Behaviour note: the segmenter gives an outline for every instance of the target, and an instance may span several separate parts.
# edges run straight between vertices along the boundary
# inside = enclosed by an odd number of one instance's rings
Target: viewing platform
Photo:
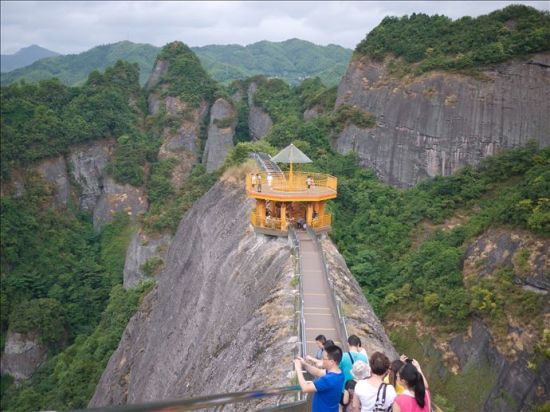
[[[287,172],[271,173],[262,172],[254,175],[246,175],[246,190],[248,197],[256,199],[256,208],[250,213],[250,221],[256,231],[265,234],[279,236],[286,236],[290,225],[302,230],[306,224],[318,233],[331,231],[332,215],[325,212],[325,201],[337,198],[337,178],[327,174],[300,172],[291,173]]]

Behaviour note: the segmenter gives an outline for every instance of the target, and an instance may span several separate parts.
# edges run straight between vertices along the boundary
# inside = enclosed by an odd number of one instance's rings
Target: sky
[[[385,16],[401,16],[413,13],[442,14],[454,19],[467,15],[474,16],[486,14],[511,4],[527,4],[540,10],[549,10],[550,1],[308,1],[154,1],[2,1],[0,2],[1,40],[1,54],[11,54],[23,47],[35,44],[62,54],[80,53],[96,46],[126,40],[138,43],[148,43],[159,47],[177,39],[191,46],[202,46],[212,44],[234,44],[247,45],[261,40],[280,41],[295,38],[306,40],[320,45],[335,44],[353,49]]]

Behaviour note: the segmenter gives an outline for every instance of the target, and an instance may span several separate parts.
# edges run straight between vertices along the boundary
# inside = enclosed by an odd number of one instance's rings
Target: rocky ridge
[[[336,106],[351,105],[373,114],[377,120],[376,127],[369,129],[362,129],[349,123],[339,135],[335,144],[340,153],[357,152],[361,165],[374,169],[381,179],[393,185],[404,187],[411,186],[426,178],[438,175],[449,175],[464,165],[476,165],[482,158],[506,149],[523,145],[530,139],[537,140],[542,147],[550,144],[550,119],[547,115],[550,111],[550,53],[540,53],[523,60],[514,60],[485,69],[479,78],[464,75],[434,71],[417,77],[397,79],[390,70],[391,57],[382,62],[373,61],[367,57],[354,57],[338,89]]]

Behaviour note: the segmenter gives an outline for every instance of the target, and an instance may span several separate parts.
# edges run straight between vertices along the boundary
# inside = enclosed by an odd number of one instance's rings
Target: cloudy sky
[[[550,2],[546,1],[381,1],[334,2],[264,1],[260,2],[248,1],[193,2],[175,1],[164,2],[130,1],[5,1],[0,2],[1,12],[1,54],[11,54],[23,47],[35,44],[63,54],[83,52],[95,46],[124,40],[161,46],[174,40],[180,40],[191,46],[201,46],[209,44],[250,44],[261,40],[280,41],[292,38],[299,38],[323,45],[332,43],[352,48],[387,15],[400,16],[413,13],[442,14],[455,19],[464,15],[477,16],[513,4],[528,4],[540,10],[548,10]]]

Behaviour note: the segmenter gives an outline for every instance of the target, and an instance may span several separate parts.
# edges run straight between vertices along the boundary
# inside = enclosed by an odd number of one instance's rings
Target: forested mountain
[[[38,60],[59,55],[59,53],[46,49],[36,45],[31,45],[31,46],[21,49],[17,52],[10,55],[6,54],[2,54],[0,58],[1,64],[1,72],[8,72],[31,64]]]
[[[396,350],[419,358],[427,373],[434,400],[447,412],[544,410],[550,391],[549,274],[550,216],[550,147],[543,139],[521,142],[515,129],[510,130],[509,146],[496,147],[494,152],[473,150],[484,154],[478,162],[460,167],[445,176],[427,176],[409,189],[389,185],[354,152],[339,153],[338,141],[346,129],[375,141],[377,128],[387,127],[389,117],[363,109],[367,87],[351,90],[358,105],[339,100],[340,91],[313,77],[295,87],[280,79],[254,76],[225,85],[214,81],[192,49],[177,41],[155,51],[149,70],[153,72],[144,88],[140,86],[139,64],[119,61],[101,71],[93,71],[76,88],[55,80],[1,86],[1,256],[0,320],[4,370],[7,348],[12,354],[25,345],[39,352],[33,368],[14,385],[12,376],[1,375],[2,410],[12,411],[80,409],[87,406],[132,314],[141,306],[140,318],[146,318],[173,234],[180,225],[182,241],[225,226],[214,221],[205,222],[198,210],[192,217],[203,225],[201,230],[189,220],[181,225],[183,215],[219,180],[235,181],[248,170],[249,152],[258,151],[273,154],[293,141],[314,163],[295,166],[301,170],[328,173],[338,178],[338,197],[327,205],[334,221],[330,235],[391,338]],[[474,42],[472,50],[462,45],[461,54],[477,53],[479,30],[496,31],[499,45],[506,45],[508,66],[488,66],[495,78],[489,78],[481,61],[454,76],[461,79],[482,78],[483,84],[469,83],[474,93],[527,65],[539,34],[546,36],[546,15],[528,7],[513,6],[461,26],[460,34]],[[443,32],[458,35],[450,19],[417,15],[383,21],[356,50],[353,65],[364,58],[368,65],[381,65],[379,58],[402,59],[415,44],[432,47],[445,59]],[[417,71],[431,52],[425,51],[380,80],[393,86],[389,93],[409,117],[435,119],[431,111],[461,110],[447,93],[447,78],[425,90],[407,89],[416,77],[436,74],[428,68]],[[267,41],[245,48],[229,46],[242,60],[256,52],[276,56]],[[449,136],[425,135],[415,134],[415,150],[427,149],[432,158],[437,142]],[[225,160],[209,173],[204,160],[209,144],[222,152]],[[523,100],[527,94],[520,90],[506,103],[521,106],[525,118],[538,111]],[[295,58],[304,44],[293,39],[284,44]],[[201,249],[198,242],[189,246],[189,254],[218,253]],[[121,361],[120,393],[132,377],[126,375]],[[417,152],[402,150],[406,145],[396,143],[392,149],[417,158]],[[475,126],[484,124],[487,119],[460,115]],[[214,46],[201,50],[212,59],[221,51]],[[212,289],[211,283],[195,285],[189,293]],[[439,27],[427,38],[419,27],[433,27]],[[401,39],[401,48],[393,51],[390,39]],[[504,130],[505,119],[494,119],[497,130]],[[182,316],[167,307],[166,317]],[[523,76],[546,76],[525,70]],[[221,231],[217,243],[230,235]],[[431,99],[426,105],[418,104],[420,98]],[[223,354],[222,343],[212,351]],[[136,346],[139,350],[152,351],[156,348]],[[219,143],[227,134],[232,142]],[[238,277],[256,276],[242,271]],[[441,107],[433,104],[442,95]],[[142,203],[136,209],[130,199]]]
[[[103,71],[114,64],[119,60],[123,60],[138,64],[140,70],[139,75],[140,83],[144,84],[150,74],[154,60],[159,50],[158,48],[148,44],[137,44],[127,41],[123,41],[114,44],[98,46],[79,54],[55,56],[37,61],[29,66],[20,68],[1,75],[1,84],[6,85],[21,79],[31,82],[57,77],[64,85],[82,85],[93,70]]]
[[[246,46],[232,45],[215,45],[192,48],[205,68],[215,80],[227,83],[236,79],[243,79],[255,75],[263,75],[281,78],[294,85],[307,77],[319,77],[328,85],[335,85],[340,81],[351,56],[351,50],[336,45],[320,46],[302,40],[293,39],[282,42],[263,41]],[[36,81],[56,77],[65,85],[78,85],[83,83],[90,72],[95,69],[102,70],[120,59],[139,64],[140,70],[140,83],[144,84],[151,72],[155,58],[160,49],[147,44],[136,44],[126,41],[113,44],[100,46],[76,55],[59,56],[39,61],[27,67],[2,74],[2,84],[5,85],[21,79]]]

